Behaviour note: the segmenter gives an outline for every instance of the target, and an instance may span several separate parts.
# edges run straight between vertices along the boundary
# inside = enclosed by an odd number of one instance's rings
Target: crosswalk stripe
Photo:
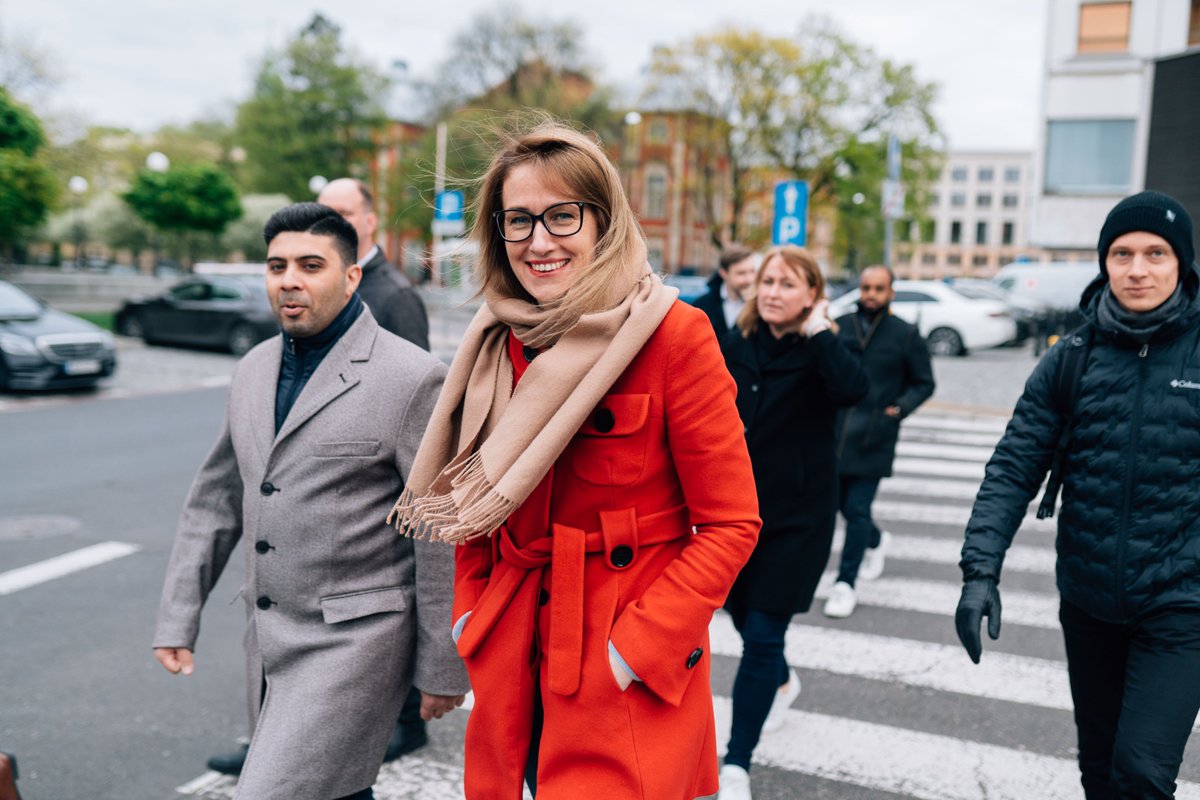
[[[881,578],[873,581],[857,581],[855,588],[859,605],[865,605],[953,617],[961,592],[961,584],[903,578]],[[1002,594],[1002,618],[1005,625],[1015,624],[1046,629],[1058,629],[1058,597],[1053,595],[1005,589]],[[831,571],[823,574],[815,597],[825,599],[838,575]]]
[[[989,460],[995,447],[986,447],[931,443],[912,441],[903,438],[897,443],[896,456],[910,456],[985,463]]]
[[[933,564],[957,565],[961,557],[962,538],[930,537],[906,534],[892,533],[886,554],[887,559]],[[1016,572],[1051,575],[1055,573],[1056,555],[1052,548],[1023,545],[1013,545],[1008,549],[1004,562],[1004,573]],[[839,520],[832,549],[839,553],[844,545],[844,526]]]
[[[785,652],[788,663],[797,667],[886,682],[895,682],[989,699],[1020,703],[1051,709],[1068,710],[1072,707],[1064,662],[986,650],[978,666],[971,663],[962,647],[793,623],[789,627]],[[710,624],[710,642],[713,653],[740,658],[742,642],[727,614],[719,612]]]
[[[24,589],[126,556],[138,551],[140,547],[127,543],[109,541],[87,547],[29,565],[0,573],[0,595],[6,595]]]
[[[937,459],[897,456],[893,463],[893,472],[899,475],[923,475],[966,479],[973,480],[978,484],[984,477],[985,471],[984,464],[965,461],[948,461]]]
[[[788,710],[782,731],[762,737],[754,754],[755,763],[924,800],[1073,800],[1081,796],[1078,767],[1074,761],[1006,747],[823,714]],[[720,696],[713,700],[722,753],[730,726],[732,701]],[[1180,781],[1175,797],[1188,800],[1200,799],[1200,785]]]
[[[919,412],[904,419],[901,425],[901,433],[915,429],[928,429],[993,434],[997,439],[1005,432],[1008,422],[1008,418],[995,418],[961,417],[923,412]]]
[[[949,480],[939,480],[926,477],[921,478],[895,476],[881,480],[878,492],[918,497],[973,501],[979,489],[979,481]]]
[[[928,504],[879,499],[872,506],[873,517],[879,519],[951,526],[965,526],[969,519],[971,508],[967,506],[932,506]],[[1028,514],[1021,523],[1020,530],[1048,533],[1055,533],[1057,529],[1057,522],[1054,518],[1039,520],[1033,514]]]
[[[1000,437],[990,433],[976,433],[928,428],[908,431],[904,434],[904,440],[922,442],[930,444],[950,444],[989,448],[994,449]]]

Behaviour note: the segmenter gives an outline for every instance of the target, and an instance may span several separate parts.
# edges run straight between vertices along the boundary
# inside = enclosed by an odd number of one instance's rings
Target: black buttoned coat
[[[806,339],[793,334],[776,341],[763,324],[747,339],[735,328],[722,343],[726,362],[738,388],[737,403],[752,462],[763,526],[756,549],[732,588],[727,605],[731,609],[750,608],[784,615],[807,611],[830,552],[837,506],[837,477],[835,455],[835,422],[838,409],[858,403],[868,392],[868,382],[857,355],[830,330]]]

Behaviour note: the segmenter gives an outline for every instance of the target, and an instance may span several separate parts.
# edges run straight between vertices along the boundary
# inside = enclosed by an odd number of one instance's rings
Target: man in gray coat
[[[235,797],[245,800],[325,800],[369,798],[389,736],[410,683],[422,691],[421,716],[436,719],[462,703],[468,682],[450,638],[453,558],[450,547],[398,538],[384,520],[406,477],[444,378],[445,367],[430,355],[381,329],[355,291],[360,279],[354,229],[333,210],[311,202],[282,209],[266,223],[268,294],[284,332],[247,353],[234,372],[224,425],[188,494],[166,576],[154,642],[156,658],[172,673],[191,674],[201,609],[239,539],[243,539],[247,576],[242,590],[248,621],[245,639],[251,742]]]

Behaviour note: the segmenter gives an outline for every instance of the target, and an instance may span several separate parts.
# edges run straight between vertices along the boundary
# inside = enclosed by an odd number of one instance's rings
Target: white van
[[[1039,306],[1059,310],[1069,310],[1077,307],[1081,295],[1086,286],[1099,275],[1098,262],[1088,263],[1066,262],[1048,262],[1044,263],[1014,263],[1001,268],[991,281],[1020,301],[1030,301]]]

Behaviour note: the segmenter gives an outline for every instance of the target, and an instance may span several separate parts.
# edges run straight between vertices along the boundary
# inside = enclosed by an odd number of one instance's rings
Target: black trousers
[[[1077,730],[1081,779],[1087,800],[1173,798],[1176,780],[1186,743],[1200,705],[1200,608],[1163,609],[1131,624],[1110,624],[1094,618],[1063,600],[1060,609]]]

